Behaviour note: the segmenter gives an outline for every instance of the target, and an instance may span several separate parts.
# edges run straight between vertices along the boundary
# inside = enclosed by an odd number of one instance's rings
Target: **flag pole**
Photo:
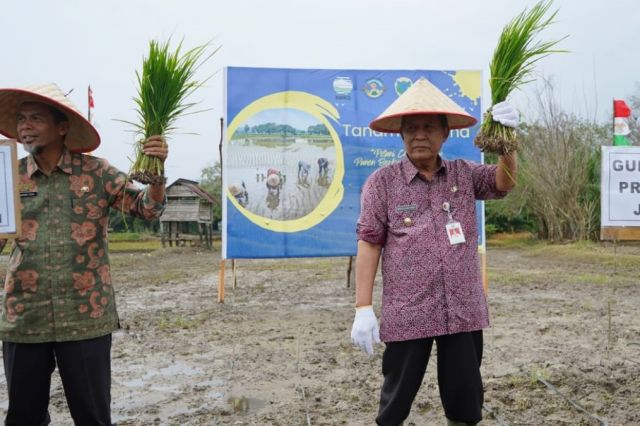
[[[89,84],[88,88],[87,97],[88,104],[87,102],[88,108],[88,112],[87,114],[88,120],[91,124],[91,102],[92,104],[91,95],[91,88]]]

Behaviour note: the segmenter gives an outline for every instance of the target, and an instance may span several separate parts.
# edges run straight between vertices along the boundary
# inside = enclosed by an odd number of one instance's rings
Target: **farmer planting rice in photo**
[[[249,198],[248,192],[245,185],[244,181],[239,184],[233,184],[229,186],[229,190],[234,197],[243,208],[248,204]]]
[[[0,133],[18,140],[29,155],[19,161],[18,182],[21,193],[22,235],[14,240],[5,281],[0,327],[8,398],[6,425],[44,425],[50,422],[48,411],[51,377],[55,367],[59,370],[71,416],[77,425],[111,425],[111,333],[119,327],[110,269],[107,233],[109,210],[113,209],[148,220],[159,218],[166,205],[164,181],[154,182],[143,190],[136,188],[123,173],[103,159],[82,154],[96,149],[100,143],[100,135],[56,85],[48,84],[18,89],[0,89]],[[163,135],[149,135],[140,151],[162,165],[169,154]],[[0,240],[0,252],[7,241]]]

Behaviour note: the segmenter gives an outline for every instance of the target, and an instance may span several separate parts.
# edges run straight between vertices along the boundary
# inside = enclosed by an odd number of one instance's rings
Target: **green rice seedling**
[[[505,26],[501,34],[490,65],[490,86],[492,94],[492,105],[504,101],[512,91],[531,81],[531,73],[535,63],[552,53],[567,52],[553,49],[560,41],[564,40],[567,36],[555,41],[538,41],[534,40],[539,33],[552,24],[557,12],[551,13],[549,17],[545,17],[552,3],[551,1],[541,1],[527,11],[526,9]],[[475,143],[482,151],[500,154],[506,154],[518,148],[515,130],[493,121],[489,110],[475,139]]]
[[[195,73],[201,65],[209,59],[218,49],[207,55],[209,44],[202,45],[183,52],[181,41],[174,51],[170,49],[170,40],[163,43],[154,40],[150,42],[148,55],[143,59],[142,72],[136,72],[138,86],[137,95],[134,99],[139,122],[131,123],[141,136],[135,145],[135,159],[130,171],[131,178],[145,184],[165,182],[163,163],[158,158],[148,156],[143,153],[143,146],[148,137],[155,135],[162,135],[166,137],[175,130],[175,122],[181,116],[191,112],[196,103],[187,101],[187,98],[206,82],[195,80]]]

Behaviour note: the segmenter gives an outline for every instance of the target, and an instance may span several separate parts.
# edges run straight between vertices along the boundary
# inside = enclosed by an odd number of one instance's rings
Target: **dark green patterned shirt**
[[[160,216],[167,204],[154,202],[143,190],[137,189],[122,172],[111,166],[103,159],[65,151],[54,171],[48,177],[40,170],[31,155],[20,160],[18,182],[21,198],[22,234],[12,245],[4,286],[0,316],[0,340],[27,343],[89,339],[111,333],[118,325],[114,291],[110,271],[107,236],[108,216],[110,207],[144,219],[153,219]]]

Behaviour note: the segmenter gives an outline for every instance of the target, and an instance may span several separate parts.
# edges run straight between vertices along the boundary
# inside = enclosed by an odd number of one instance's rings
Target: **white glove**
[[[358,346],[369,355],[373,355],[373,341],[380,344],[379,329],[378,322],[372,307],[373,306],[357,307],[351,333],[351,339],[354,344]]]
[[[503,101],[496,104],[491,108],[491,113],[494,121],[498,122],[503,125],[507,127],[513,128],[517,128],[519,123],[519,114],[517,110],[507,102]]]

